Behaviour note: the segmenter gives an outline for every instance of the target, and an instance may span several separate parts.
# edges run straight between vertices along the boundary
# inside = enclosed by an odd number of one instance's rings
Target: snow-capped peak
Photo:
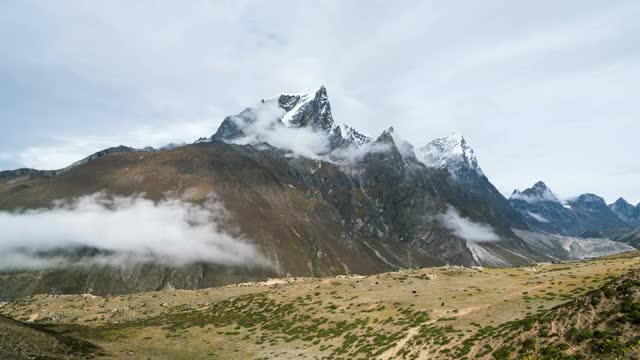
[[[429,167],[446,168],[453,174],[464,168],[474,170],[480,175],[484,175],[479,165],[473,150],[469,145],[463,136],[456,132],[447,137],[435,139],[419,148],[416,154],[419,160]]]
[[[353,128],[343,123],[339,124],[334,124],[330,132],[330,133],[335,134],[338,130],[343,139],[358,148],[362,147],[367,144],[372,142],[373,138],[365,134],[359,132]]]
[[[271,98],[263,99],[258,106],[248,108],[234,116],[229,116],[222,122],[217,131],[210,139],[228,142],[233,142],[239,139],[252,141],[256,139],[264,141],[264,132],[272,132],[280,127],[309,130],[317,136],[326,136],[331,150],[338,148],[351,147],[359,148],[372,141],[370,137],[360,133],[351,127],[344,124],[338,124],[334,122],[328,97],[326,87],[323,85],[315,90],[308,90],[297,93],[283,93]],[[270,115],[269,120],[261,116],[262,112]]]
[[[279,99],[281,107],[282,107],[287,111],[283,117],[282,120],[285,126],[290,127],[296,127],[293,123],[294,117],[307,105],[314,100],[315,96],[315,92],[305,92],[307,93],[297,94],[298,95],[285,94],[281,95]]]
[[[590,193],[587,193],[580,195],[576,201],[573,202],[593,203],[604,203],[604,199],[601,197],[597,195]]]
[[[303,92],[295,94],[282,94],[277,97],[279,106],[286,111],[282,119],[283,124],[288,127],[303,127],[310,126],[316,129],[321,129],[327,131],[332,129],[334,125],[329,101],[325,85],[321,85],[317,90],[307,90]]]
[[[539,181],[532,186],[532,187],[521,192],[516,189],[510,197],[509,200],[520,200],[532,203],[546,201],[561,203],[560,202],[557,197],[548,187],[543,181]]]

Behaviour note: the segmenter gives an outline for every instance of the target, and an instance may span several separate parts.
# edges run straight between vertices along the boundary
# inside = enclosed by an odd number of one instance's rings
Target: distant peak
[[[542,181],[538,181],[533,185],[532,189],[540,191],[548,190],[549,189],[546,184]]]
[[[603,199],[599,196],[595,194],[591,193],[585,193],[581,195],[580,194],[579,199],[590,200],[599,200]]]
[[[418,157],[425,165],[430,167],[447,168],[450,172],[455,173],[464,168],[476,171],[479,175],[483,174],[473,150],[461,133],[455,132],[446,137],[436,139],[424,145],[418,149]]]
[[[518,200],[525,201],[531,203],[539,202],[543,201],[547,201],[560,203],[559,199],[543,181],[538,181],[530,188],[523,190],[525,191],[514,190],[514,191],[509,199],[512,200]]]
[[[631,206],[632,205],[628,202],[622,197],[621,197],[617,199],[614,204],[619,205],[627,205]]]
[[[272,99],[276,99],[281,96],[302,97],[321,95],[325,95],[326,97],[327,91],[326,86],[324,85],[320,85],[319,87],[315,88],[306,88],[301,90],[301,91],[289,93],[285,92],[279,94],[271,98]]]
[[[376,140],[376,142],[391,143],[395,142],[394,141],[393,136],[394,129],[393,127],[389,127],[380,134]]]
[[[628,217],[633,217],[635,213],[636,209],[636,207],[635,207],[625,200],[624,198],[620,197],[613,203],[609,205],[609,208],[613,210],[615,212],[624,215]]]
[[[579,196],[574,200],[570,202],[570,205],[582,207],[587,209],[596,210],[602,210],[607,209],[611,210],[612,209],[608,206],[603,198],[595,194],[591,193],[584,193]]]

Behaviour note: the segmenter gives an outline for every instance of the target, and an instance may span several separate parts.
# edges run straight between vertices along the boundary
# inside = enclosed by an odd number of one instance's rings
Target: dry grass
[[[312,358],[338,359],[379,357],[416,358],[462,358],[466,356],[490,356],[477,350],[463,355],[465,341],[482,329],[498,326],[553,307],[600,287],[609,279],[640,268],[640,254],[635,253],[588,261],[550,264],[528,268],[488,269],[448,268],[444,267],[408,270],[365,277],[309,278],[288,279],[265,284],[249,284],[193,291],[177,290],[108,297],[73,295],[40,295],[5,304],[0,310],[4,314],[19,320],[48,324],[58,331],[70,332],[96,343],[111,357],[138,359],[185,359],[276,358],[289,359]]]

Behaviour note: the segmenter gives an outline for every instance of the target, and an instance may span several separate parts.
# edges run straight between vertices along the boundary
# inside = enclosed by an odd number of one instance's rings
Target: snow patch
[[[294,108],[284,114],[282,121],[286,127],[293,127],[292,121],[296,114],[307,104],[314,100],[316,91],[309,91],[304,93],[298,94],[292,94],[295,96],[299,96],[300,98]]]
[[[454,133],[448,137],[435,139],[419,148],[416,155],[418,159],[428,167],[442,168],[446,168],[453,174],[462,168],[472,169],[480,175],[484,175],[479,165],[473,150],[468,144],[462,135],[458,133]]]

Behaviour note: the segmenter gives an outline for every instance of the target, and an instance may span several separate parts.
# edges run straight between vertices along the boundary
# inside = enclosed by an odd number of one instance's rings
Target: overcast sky
[[[593,191],[611,201],[622,195],[634,204],[640,201],[640,99],[640,1],[236,1],[225,2],[185,1],[1,1],[0,11],[0,170],[20,167],[59,168],[100,149],[114,145],[153,146],[211,136],[225,115],[233,114],[267,96],[326,85],[336,119],[374,136],[392,124],[403,137],[418,145],[459,130],[475,150],[484,171],[501,192],[523,189],[542,179],[562,197]]]

